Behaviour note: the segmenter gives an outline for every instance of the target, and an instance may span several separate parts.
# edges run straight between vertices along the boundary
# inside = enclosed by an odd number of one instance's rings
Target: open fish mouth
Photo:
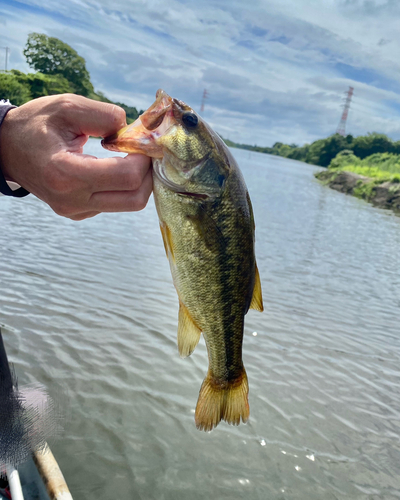
[[[166,133],[175,121],[172,108],[173,100],[164,90],[159,89],[156,94],[156,100],[136,121],[120,130],[116,133],[103,139],[101,143],[104,148],[111,151],[131,153],[140,153],[155,158],[162,158],[163,154],[161,146],[157,144],[157,139]]]
[[[183,196],[189,196],[202,200],[208,199],[212,193],[197,192],[188,186],[191,177],[195,171],[202,168],[205,158],[193,161],[174,159],[174,164],[179,166],[181,179],[177,182],[176,176],[171,177],[166,171],[167,167],[165,161],[161,161],[165,154],[167,148],[160,138],[168,133],[171,128],[178,123],[179,118],[185,110],[190,110],[189,113],[193,113],[190,107],[183,102],[170,97],[164,90],[159,89],[156,94],[156,100],[136,121],[120,130],[116,134],[102,139],[102,146],[110,151],[145,154],[153,159],[153,173],[167,188]]]

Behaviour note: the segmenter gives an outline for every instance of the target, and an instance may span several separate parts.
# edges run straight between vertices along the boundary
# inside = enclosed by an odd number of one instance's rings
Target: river
[[[178,303],[164,251],[153,199],[142,213],[104,214],[80,223],[59,217],[33,195],[23,199],[0,198],[1,239],[0,254],[0,321],[10,360],[14,363],[20,385],[40,381],[54,398],[61,398],[67,412],[63,434],[51,445],[75,500],[124,499],[162,500],[239,499],[398,499],[400,495],[400,331],[399,324],[400,288],[400,217],[323,186],[312,176],[318,168],[287,159],[240,150],[233,150],[246,180],[253,203],[256,223],[256,254],[262,282],[265,312],[250,311],[246,318],[243,359],[249,377],[251,421],[234,428],[223,422],[209,434],[195,429],[194,411],[200,386],[207,370],[207,354],[203,339],[190,358],[179,359],[176,343]],[[90,139],[85,152],[107,157],[97,140]]]

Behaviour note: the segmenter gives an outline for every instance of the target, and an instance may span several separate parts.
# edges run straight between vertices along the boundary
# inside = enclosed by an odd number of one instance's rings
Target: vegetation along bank
[[[379,207],[392,209],[400,214],[400,141],[393,141],[384,134],[370,133],[365,136],[354,137],[349,134],[345,137],[335,134],[325,139],[321,139],[301,147],[294,144],[290,145],[277,142],[272,148],[265,148],[234,143],[226,139],[228,145],[289,158],[328,168],[316,174],[317,178],[325,183],[330,187],[344,193],[353,195],[366,200]]]
[[[331,187],[336,190],[344,193],[353,195],[366,200],[379,207],[391,209],[400,213],[400,156],[392,153],[377,153],[362,159],[356,156],[350,151],[343,151],[336,156],[330,163],[329,168],[316,174],[317,178]]]

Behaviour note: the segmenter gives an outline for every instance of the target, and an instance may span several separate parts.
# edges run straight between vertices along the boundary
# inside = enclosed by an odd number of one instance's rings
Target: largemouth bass
[[[181,357],[192,354],[203,332],[208,352],[209,362],[208,373],[201,387],[195,414],[196,427],[206,431],[212,430],[222,420],[235,425],[248,420],[249,414],[247,375],[242,361],[242,349],[244,318],[249,308],[263,311],[261,285],[254,254],[254,221],[251,203],[243,178],[235,160],[222,140],[189,106],[159,90],[153,105],[132,124],[102,141],[103,146],[109,150],[131,153],[142,153],[153,158],[153,171],[154,195],[163,240],[179,302],[178,335],[178,347]]]

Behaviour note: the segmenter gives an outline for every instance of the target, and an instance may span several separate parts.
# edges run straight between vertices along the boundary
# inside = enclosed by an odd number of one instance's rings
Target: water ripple
[[[180,360],[176,345],[178,303],[164,252],[153,202],[140,214],[106,214],[78,224],[56,216],[46,205],[32,196],[22,200],[0,199],[2,231],[9,236],[0,248],[0,318],[10,358],[15,364],[21,383],[43,383],[50,393],[65,394],[70,416],[64,435],[53,447],[74,496],[88,500],[100,498],[191,499],[215,498],[366,499],[388,499],[400,497],[400,458],[398,439],[400,432],[400,339],[398,325],[400,269],[400,218],[324,187],[313,180],[314,167],[275,157],[236,150],[236,154],[250,190],[257,224],[256,251],[263,288],[265,313],[250,311],[245,322],[244,361],[249,376],[251,416],[249,423],[236,428],[222,424],[210,434],[196,431],[193,414],[200,386],[207,370],[207,354],[203,339],[190,359]],[[87,152],[99,155],[99,142],[91,140]]]

